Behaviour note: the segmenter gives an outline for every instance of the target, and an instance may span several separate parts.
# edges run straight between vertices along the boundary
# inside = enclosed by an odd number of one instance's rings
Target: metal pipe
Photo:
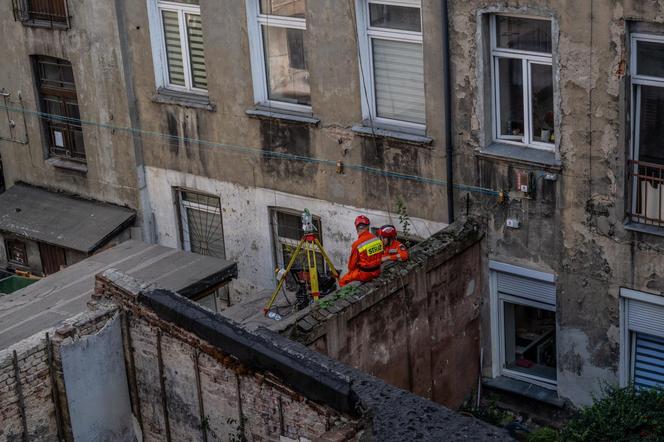
[[[448,216],[448,223],[452,223],[455,219],[454,200],[453,169],[453,156],[454,150],[452,142],[452,108],[451,104],[452,98],[451,72],[450,65],[449,32],[449,17],[448,0],[441,0],[441,18],[443,45],[443,49],[442,53],[444,86],[443,91],[444,115],[445,127],[444,125],[446,152],[446,177]]]

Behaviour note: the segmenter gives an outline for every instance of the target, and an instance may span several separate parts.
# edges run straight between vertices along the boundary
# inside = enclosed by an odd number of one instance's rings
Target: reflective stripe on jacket
[[[374,235],[368,231],[364,231],[359,236],[357,240],[353,243],[351,253],[348,264],[348,270],[351,271],[358,269],[367,272],[372,272],[380,269],[383,253],[383,248],[382,241]]]

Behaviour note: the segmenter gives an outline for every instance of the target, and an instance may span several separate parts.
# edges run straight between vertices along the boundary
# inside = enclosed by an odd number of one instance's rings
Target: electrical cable
[[[20,112],[41,118],[69,123],[84,126],[89,126],[131,134],[132,136],[161,138],[170,142],[175,141],[198,145],[202,148],[210,149],[217,148],[242,154],[249,154],[257,156],[331,166],[336,169],[337,164],[335,160],[300,155],[284,152],[268,151],[258,148],[226,143],[217,142],[167,134],[160,132],[113,125],[86,120],[81,120],[33,110],[14,108],[0,104],[0,109],[6,109],[13,112]],[[388,171],[379,168],[357,164],[344,164],[344,168],[360,172],[437,186],[447,186],[447,180],[424,177],[417,175]],[[464,184],[454,183],[453,186],[457,189],[492,196],[500,196],[501,192],[497,190]]]

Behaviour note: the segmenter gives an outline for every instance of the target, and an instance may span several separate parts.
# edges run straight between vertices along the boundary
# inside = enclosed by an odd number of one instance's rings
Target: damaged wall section
[[[314,307],[310,313],[293,324],[285,333],[295,339],[327,355],[380,378],[389,383],[450,407],[459,407],[476,387],[479,374],[480,332],[479,317],[480,298],[484,288],[484,263],[482,249],[483,231],[475,220],[457,222],[412,248],[410,261],[393,265],[384,270],[380,278],[362,286],[340,299]]]

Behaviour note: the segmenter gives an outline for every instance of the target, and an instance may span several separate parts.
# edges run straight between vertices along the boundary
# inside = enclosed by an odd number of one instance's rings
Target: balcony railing
[[[630,199],[629,214],[632,222],[636,222],[642,224],[664,227],[664,165],[633,160],[629,160],[629,190]]]
[[[37,23],[44,25],[69,27],[69,17],[68,13],[67,0],[12,0],[15,19],[25,22]]]

